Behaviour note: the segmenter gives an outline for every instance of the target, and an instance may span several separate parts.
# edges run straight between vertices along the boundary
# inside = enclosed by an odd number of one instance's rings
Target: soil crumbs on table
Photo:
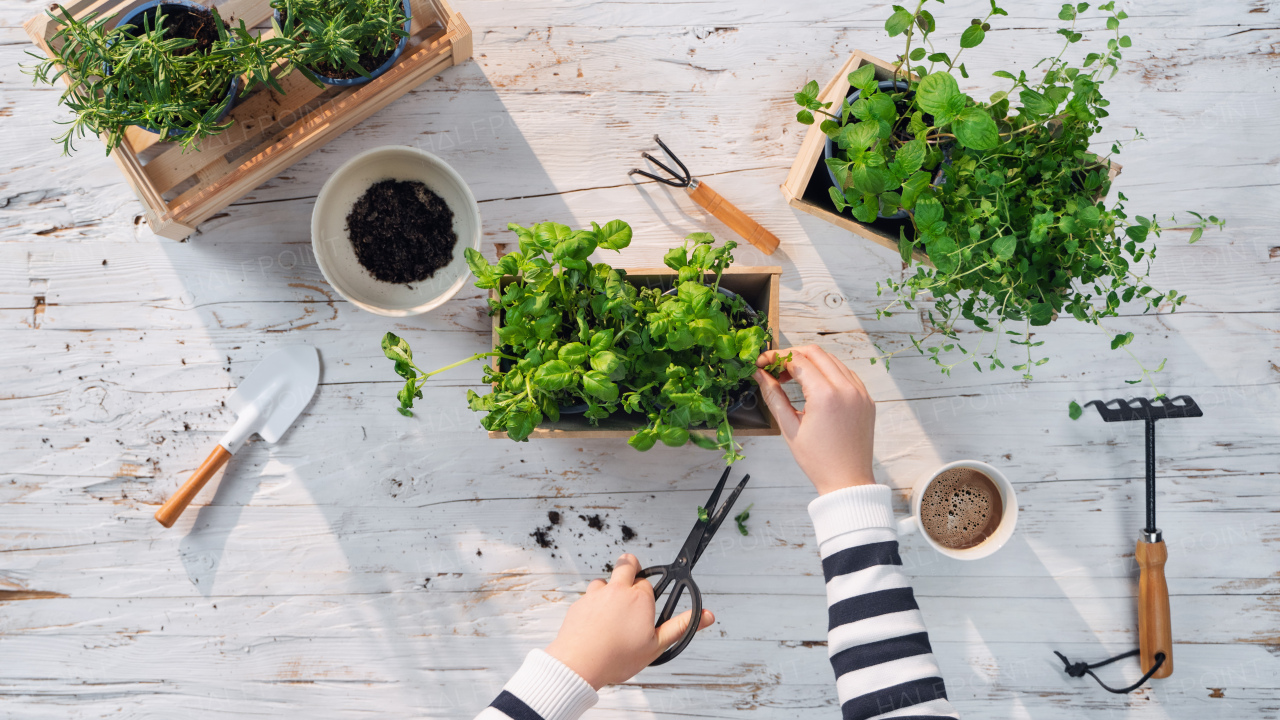
[[[427,279],[451,261],[457,238],[453,228],[453,213],[443,199],[421,182],[413,181],[384,180],[374,184],[357,200],[346,219],[348,234],[359,262],[376,279],[387,283],[406,284]]]

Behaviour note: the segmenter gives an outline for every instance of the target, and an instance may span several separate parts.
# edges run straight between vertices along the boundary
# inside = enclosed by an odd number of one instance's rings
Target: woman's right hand
[[[762,368],[779,355],[793,354],[778,379],[761,368],[754,374],[766,404],[779,423],[783,435],[797,462],[821,495],[846,487],[874,483],[872,465],[875,405],[860,379],[840,361],[814,344],[761,353],[757,365]],[[798,382],[805,398],[805,410],[797,411],[781,386],[789,380]]]

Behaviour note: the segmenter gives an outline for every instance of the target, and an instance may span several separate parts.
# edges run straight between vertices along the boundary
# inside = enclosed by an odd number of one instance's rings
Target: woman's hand
[[[758,365],[762,368],[780,354],[791,353],[793,358],[778,378],[763,370],[757,370],[755,377],[767,406],[780,424],[782,433],[797,462],[821,495],[849,486],[873,483],[872,466],[875,405],[860,379],[841,362],[817,346],[810,345],[779,350],[769,350],[759,356]],[[805,397],[805,410],[797,412],[780,384],[793,379],[798,382]]]
[[[636,556],[624,554],[619,557],[609,580],[596,579],[591,582],[584,596],[571,605],[556,639],[546,648],[546,652],[562,662],[598,690],[605,685],[623,682],[632,678],[683,636],[690,622],[691,611],[684,612],[655,629],[655,600],[652,587],[648,580],[634,578],[641,568]],[[713,613],[703,610],[699,630],[714,623]]]

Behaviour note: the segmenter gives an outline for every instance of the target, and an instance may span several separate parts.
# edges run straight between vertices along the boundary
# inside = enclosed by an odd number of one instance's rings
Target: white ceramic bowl
[[[360,308],[384,316],[405,317],[430,311],[454,296],[468,280],[470,273],[463,254],[466,248],[480,249],[481,220],[477,202],[464,180],[452,167],[433,154],[409,146],[383,146],[357,155],[338,168],[321,189],[313,211],[311,227],[313,250],[318,264],[326,280],[342,296]],[[453,229],[457,237],[452,260],[426,280],[409,284],[394,284],[375,279],[359,262],[348,236],[346,218],[355,203],[372,184],[387,179],[422,182],[444,200],[453,212]]]

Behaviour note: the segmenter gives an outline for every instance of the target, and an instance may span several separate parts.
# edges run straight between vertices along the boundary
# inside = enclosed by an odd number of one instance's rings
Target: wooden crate
[[[908,238],[913,237],[909,220],[879,220],[866,224],[857,221],[848,215],[837,212],[827,190],[831,185],[823,158],[826,136],[815,122],[806,132],[796,159],[781,187],[782,193],[792,207],[813,215],[898,253],[899,228],[905,228]],[[877,80],[893,80],[893,64],[856,50],[837,73],[822,90],[818,100],[822,102],[831,102],[836,109],[848,93],[850,86],[848,75],[868,63],[876,68],[875,72]],[[913,260],[933,267],[924,251],[917,248],[913,252]],[[1122,169],[1118,163],[1110,163],[1109,174],[1113,181]]]
[[[779,304],[781,268],[776,266],[731,267],[723,273],[720,286],[743,296],[757,312],[766,312],[773,347],[779,347]],[[648,424],[643,416],[616,414],[598,421],[595,427],[583,415],[564,415],[556,422],[545,422],[538,426],[529,437],[533,439],[556,438],[628,438],[639,428]],[[771,436],[780,434],[780,427],[763,402],[749,400],[743,407],[729,414],[729,421],[736,437]],[[627,270],[627,280],[639,286],[671,287],[676,276],[676,271],[664,267]],[[492,325],[492,347],[499,347],[500,315],[494,314]],[[489,438],[507,438],[505,431],[489,431]],[[490,291],[490,299],[497,299],[500,289]],[[497,368],[499,358],[492,358],[492,365]],[[712,431],[697,431],[715,437]]]
[[[177,143],[158,142],[158,135],[133,126],[126,132],[123,142],[111,154],[145,209],[145,218],[152,231],[170,239],[184,239],[200,224],[258,186],[440,72],[471,57],[472,33],[460,14],[453,11],[445,0],[411,0],[412,20],[409,42],[395,65],[378,78],[358,86],[318,88],[296,71],[278,79],[286,94],[282,95],[264,86],[239,100],[229,115],[236,122],[219,135],[202,139],[195,150],[184,152]],[[267,22],[273,13],[268,0],[227,0],[213,3],[229,26],[242,20],[251,28]],[[78,18],[92,12],[122,16],[145,0],[72,0],[61,5]],[[56,31],[56,24],[44,13],[25,22],[24,29],[36,45],[48,54],[48,40]]]

